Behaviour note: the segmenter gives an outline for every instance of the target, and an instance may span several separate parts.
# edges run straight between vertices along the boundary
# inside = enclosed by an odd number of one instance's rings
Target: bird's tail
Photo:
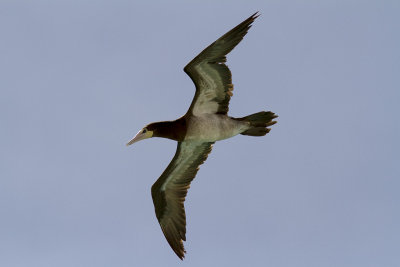
[[[245,121],[246,121],[250,123],[251,128],[241,133],[242,135],[257,136],[263,136],[270,132],[270,128],[266,128],[273,125],[278,121],[274,121],[274,119],[278,117],[276,114],[270,111],[262,111],[257,113],[238,119],[240,120]]]

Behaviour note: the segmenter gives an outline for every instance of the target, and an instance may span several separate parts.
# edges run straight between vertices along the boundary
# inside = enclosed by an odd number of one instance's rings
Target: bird
[[[250,136],[263,136],[270,132],[270,126],[275,125],[278,116],[270,111],[263,111],[240,118],[228,117],[229,102],[233,94],[233,88],[231,71],[226,64],[226,56],[245,36],[260,13],[256,12],[248,18],[222,36],[206,48],[184,67],[184,71],[192,80],[196,88],[194,97],[186,114],[176,120],[150,123],[139,131],[126,145],[128,146],[141,140],[154,137],[171,139],[178,142],[176,152],[172,160],[156,182],[151,186],[151,193],[155,209],[155,213],[165,238],[176,255],[183,261],[186,252],[183,243],[186,239],[186,218],[184,203],[191,182],[195,177],[201,164],[205,162],[215,142],[235,136],[239,134]]]

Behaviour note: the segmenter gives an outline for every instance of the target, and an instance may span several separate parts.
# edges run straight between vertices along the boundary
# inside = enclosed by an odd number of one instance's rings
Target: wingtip
[[[255,13],[250,16],[250,18],[254,19],[253,20],[259,17],[261,14],[259,11],[256,11]]]
[[[256,19],[261,15],[259,12],[260,11],[257,11],[244,21],[244,23],[248,24],[247,25],[247,27],[249,30],[252,26],[252,24],[255,20]]]
[[[181,250],[177,250],[173,249],[175,253],[178,257],[179,259],[183,261],[185,257],[186,250],[184,248],[181,252]]]

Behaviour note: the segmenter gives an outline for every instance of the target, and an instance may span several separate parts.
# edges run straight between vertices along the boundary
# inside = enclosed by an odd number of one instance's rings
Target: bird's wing
[[[166,169],[158,180],[154,184],[151,189],[156,215],[162,230],[169,244],[179,258],[183,259],[185,251],[182,241],[186,241],[186,219],[184,207],[184,201],[191,182],[199,169],[199,167],[207,158],[212,149],[213,142],[191,142],[185,141],[178,143],[176,154]]]
[[[231,73],[226,64],[226,56],[243,38],[251,26],[251,23],[258,17],[257,12],[221,37],[205,49],[188,64],[185,66],[184,70],[190,77],[194,83],[196,88],[195,95],[188,112],[192,114],[197,115],[208,113],[227,114],[229,107],[229,102],[232,95],[233,87]]]

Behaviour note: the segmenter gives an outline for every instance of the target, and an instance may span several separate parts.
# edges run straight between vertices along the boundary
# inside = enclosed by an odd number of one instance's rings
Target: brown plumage
[[[179,258],[183,259],[185,251],[182,240],[186,242],[186,217],[184,207],[185,198],[191,182],[197,173],[199,166],[204,163],[212,149],[213,142],[201,142],[197,143],[189,142],[179,142],[176,153],[173,159],[161,176],[152,187],[151,191],[155,208],[156,216],[159,221],[163,232],[169,244]],[[173,176],[173,180],[167,183],[167,179]],[[163,185],[166,188],[162,189]]]
[[[185,66],[184,71],[187,73],[194,83],[196,87],[196,93],[188,112],[196,114],[202,109],[204,110],[204,106],[209,104],[208,111],[218,114],[227,114],[229,107],[229,102],[232,95],[233,88],[231,72],[225,63],[226,61],[226,56],[243,38],[247,33],[251,26],[251,24],[258,16],[256,12],[254,14],[214,42],[205,49],[188,64]],[[203,96],[209,101],[200,102],[196,99]]]
[[[269,131],[269,127],[277,122],[273,120],[277,117],[273,112],[262,111],[242,118],[233,118],[228,116],[229,104],[233,89],[232,79],[230,70],[225,64],[227,55],[244,37],[258,15],[255,13],[209,46],[191,61],[184,69],[193,81],[196,88],[196,92],[188,111],[184,116],[174,121],[152,123],[142,129],[127,145],[151,137],[161,137],[178,141],[177,149],[174,157],[159,179],[155,182],[151,189],[156,215],[162,230],[170,246],[179,258],[183,260],[185,251],[183,243],[186,239],[186,219],[184,203],[190,184],[199,170],[199,166],[206,160],[215,142],[224,139],[240,134],[254,136],[265,136]]]

